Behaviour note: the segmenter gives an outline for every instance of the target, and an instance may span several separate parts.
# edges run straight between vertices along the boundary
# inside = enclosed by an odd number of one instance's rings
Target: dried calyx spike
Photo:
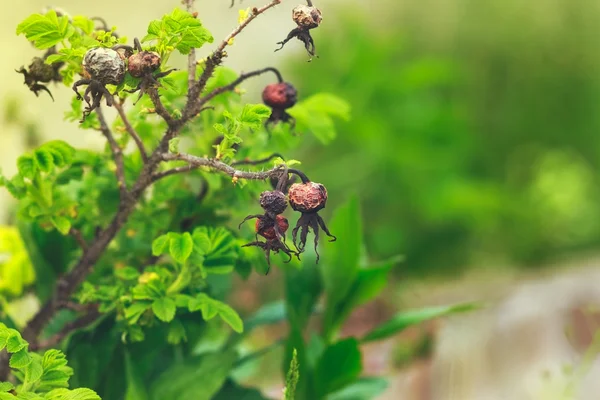
[[[297,101],[297,91],[291,83],[284,81],[279,71],[274,68],[267,68],[277,75],[278,82],[266,86],[263,91],[262,98],[265,105],[269,106],[272,110],[271,114],[266,123],[267,128],[271,124],[275,124],[279,122],[287,122],[294,126],[295,122],[294,118],[285,111],[294,106]]]
[[[136,88],[131,90],[125,90],[126,92],[133,93],[140,91],[138,98],[134,104],[135,105],[149,88],[159,86],[160,84],[157,79],[161,78],[166,76],[176,70],[174,69],[154,74],[161,68],[161,59],[158,53],[149,51],[143,49],[139,40],[134,38],[134,47],[123,45],[118,45],[112,48],[118,50],[123,49],[128,60],[127,66],[127,70],[132,77],[137,78],[141,78],[141,80]]]
[[[321,12],[318,8],[314,7],[311,0],[307,0],[307,5],[301,4],[294,8],[292,12],[292,17],[297,26],[295,29],[293,29],[283,41],[279,42],[280,47],[274,51],[280,51],[291,39],[296,38],[303,42],[307,51],[311,57],[308,61],[312,61],[312,57],[317,57],[315,51],[316,51],[314,41],[309,31],[318,27],[322,20],[322,16]]]
[[[101,99],[104,95],[107,106],[112,106],[113,102],[113,97],[106,87],[107,84],[119,85],[124,79],[126,71],[126,67],[125,62],[117,51],[110,48],[97,47],[89,50],[85,53],[83,60],[83,70],[84,78],[74,83],[72,88],[76,93],[79,100],[85,100],[87,104],[83,114],[81,122],[96,108],[100,106]],[[88,85],[82,97],[76,88],[82,85]]]
[[[300,254],[305,248],[309,227],[315,235],[314,244],[318,264],[319,258],[319,254],[317,248],[319,237],[319,227],[332,239],[329,241],[335,241],[336,237],[330,233],[324,221],[317,212],[326,207],[327,195],[326,187],[319,183],[311,182],[305,174],[297,170],[290,169],[289,172],[297,175],[301,178],[302,182],[291,185],[288,192],[288,196],[291,207],[296,211],[301,212],[301,216],[292,232],[292,237],[294,245]],[[298,243],[297,234],[300,229],[300,239]]]
[[[255,226],[256,240],[241,247],[248,247],[253,246],[260,247],[265,253],[268,265],[270,268],[270,255],[271,251],[277,253],[281,251],[290,257],[287,262],[291,261],[292,256],[298,254],[290,249],[285,242],[285,234],[289,226],[288,220],[281,215],[287,207],[287,201],[285,195],[281,189],[287,187],[287,167],[281,175],[276,189],[272,191],[266,191],[261,193],[259,202],[265,214],[249,215],[240,223],[239,228],[245,222],[251,219],[257,219]],[[260,235],[266,240],[264,242],[259,240]]]

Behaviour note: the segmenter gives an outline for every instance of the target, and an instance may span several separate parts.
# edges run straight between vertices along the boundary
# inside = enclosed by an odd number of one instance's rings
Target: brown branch
[[[268,67],[263,69],[241,74],[238,78],[229,84],[215,89],[210,93],[203,97],[199,100],[199,104],[202,106],[215,97],[223,93],[228,91],[232,91],[240,84],[246,80],[251,78],[257,76],[261,75],[267,72],[273,72],[277,76],[279,83],[283,82],[283,79],[280,73],[277,69],[272,67]]]
[[[126,130],[135,142],[140,152],[143,162],[147,164],[148,156],[142,140],[129,121],[123,107],[123,102],[114,101],[113,106],[116,108],[119,115],[125,126]]]
[[[101,108],[97,108],[96,112],[100,123],[100,130],[107,140],[113,156],[116,165],[116,169],[115,173],[117,178],[117,182],[120,190],[121,202],[124,202],[129,195],[129,192],[126,183],[125,178],[123,154],[122,150],[117,143],[112,133],[107,124]]]
[[[163,177],[179,173],[186,172],[193,168],[207,167],[213,170],[219,171],[231,176],[233,178],[255,180],[264,180],[281,175],[282,167],[279,166],[269,170],[260,172],[244,171],[238,170],[223,162],[215,159],[199,157],[183,153],[173,154],[170,153],[162,155],[162,161],[183,161],[189,164],[184,167],[179,167],[169,170],[157,173],[153,175],[153,182]]]
[[[88,247],[87,243],[85,239],[80,231],[76,229],[71,227],[69,231],[69,233],[76,241],[85,253]]]
[[[148,94],[154,106],[156,113],[162,117],[169,126],[172,126],[175,120],[173,119],[171,115],[165,107],[162,102],[158,93],[158,88],[152,87],[147,90],[147,94]]]
[[[278,157],[284,160],[284,158],[281,154],[277,153],[274,153],[269,156],[261,159],[255,160],[251,160],[247,159],[243,160],[235,161],[231,163],[231,166],[246,165],[259,165],[270,161]]]
[[[192,48],[188,57],[188,88],[193,87],[195,83],[196,69],[196,52],[195,48]],[[185,5],[188,12],[193,13],[194,0],[184,0]],[[188,102],[193,100],[190,96],[190,92],[188,89]]]
[[[198,115],[203,105],[196,100],[205,88],[208,81],[214,72],[215,68],[221,63],[222,59],[226,56],[225,51],[226,46],[250,24],[253,20],[266,11],[275,6],[280,4],[282,0],[274,0],[260,8],[254,8],[249,16],[228,35],[211,54],[206,60],[206,64],[204,70],[195,85],[189,87],[188,96],[188,102],[183,113],[183,120],[186,121]]]
[[[30,350],[36,351],[37,350],[41,350],[57,346],[66,336],[75,331],[81,329],[89,325],[98,319],[101,315],[96,306],[92,308],[88,308],[88,312],[76,320],[65,324],[59,332],[49,338],[48,339],[30,344]]]

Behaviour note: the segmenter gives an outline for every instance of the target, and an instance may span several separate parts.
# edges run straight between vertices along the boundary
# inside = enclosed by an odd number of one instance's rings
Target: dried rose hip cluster
[[[327,191],[322,184],[311,182],[306,175],[297,170],[290,169],[281,176],[276,190],[261,193],[260,200],[261,205],[266,213],[261,215],[250,215],[243,220],[240,226],[247,220],[257,218],[255,229],[257,240],[242,246],[259,246],[266,252],[267,260],[270,266],[270,250],[277,252],[281,250],[290,257],[289,262],[294,254],[299,257],[300,253],[304,252],[309,229],[315,234],[314,243],[318,263],[320,257],[317,248],[320,228],[332,239],[329,241],[335,241],[336,237],[331,234],[326,226],[324,221],[318,212],[325,207],[327,199]],[[289,227],[288,220],[281,215],[287,207],[286,195],[281,191],[287,189],[288,171],[301,177],[302,183],[295,183],[288,187],[288,198],[291,208],[302,213],[292,233],[293,242],[297,252],[292,251],[285,243],[285,233]],[[267,242],[261,242],[257,239],[259,235],[265,238]],[[301,235],[298,241],[298,231]]]
[[[256,240],[241,247],[257,246],[261,248],[265,253],[268,265],[270,266],[270,251],[277,253],[281,251],[290,257],[287,262],[291,261],[293,255],[299,254],[290,249],[285,242],[285,234],[289,226],[288,220],[281,215],[287,208],[287,200],[285,194],[280,190],[287,185],[287,170],[280,178],[276,189],[272,191],[266,191],[261,193],[259,201],[261,206],[264,210],[264,214],[249,215],[240,223],[239,228],[245,222],[251,219],[257,219],[255,226]],[[257,236],[262,236],[267,241],[261,242]]]
[[[95,109],[99,107],[103,96],[105,97],[107,106],[113,106],[113,97],[106,87],[107,84],[118,85],[122,83],[127,72],[135,78],[142,78],[137,88],[126,91],[133,93],[140,90],[138,101],[148,88],[158,85],[157,79],[166,76],[174,70],[170,70],[154,74],[160,68],[161,62],[159,54],[143,50],[138,39],[134,39],[135,47],[120,45],[109,48],[98,47],[88,50],[84,56],[83,63],[83,72],[84,78],[74,83],[72,88],[77,94],[79,100],[86,100],[87,106],[83,113],[82,121]],[[87,85],[83,98],[76,88],[82,85]],[[118,50],[124,50],[123,54]]]
[[[276,43],[280,45],[280,47],[274,51],[280,51],[291,39],[296,38],[303,42],[307,51],[311,57],[309,61],[316,55],[316,51],[314,41],[309,31],[318,27],[322,20],[322,16],[321,12],[318,8],[314,7],[311,0],[307,0],[307,5],[298,5],[292,12],[292,20],[296,23],[297,27],[293,29],[283,41]]]

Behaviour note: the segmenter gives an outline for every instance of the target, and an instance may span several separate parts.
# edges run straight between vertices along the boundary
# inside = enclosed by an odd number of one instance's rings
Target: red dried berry
[[[291,185],[288,192],[289,201],[292,208],[296,211],[304,213],[315,213],[324,208],[327,200],[327,192],[325,188],[322,184],[313,182],[307,182],[305,183],[299,183]]]
[[[273,215],[277,215],[283,213],[287,207],[287,203],[285,195],[281,191],[276,190],[272,191],[265,191],[261,193],[260,198],[260,204],[263,209],[268,213]]]
[[[270,107],[277,109],[286,109],[295,105],[297,100],[297,91],[292,85],[286,82],[279,82],[281,83],[270,84],[265,87],[262,94],[263,102]]]
[[[266,219],[257,219],[255,226],[256,233],[268,240],[274,240],[278,237],[275,231],[274,225],[268,224],[265,223]],[[281,215],[277,215],[276,219],[276,223],[278,227],[280,234],[284,235],[289,227],[289,223],[287,219]],[[270,225],[272,226],[265,226]]]
[[[128,62],[128,70],[131,76],[138,78],[140,78],[148,74],[152,74],[153,73],[160,68],[161,63],[161,59],[158,53],[153,52],[149,51],[141,51],[129,57]]]

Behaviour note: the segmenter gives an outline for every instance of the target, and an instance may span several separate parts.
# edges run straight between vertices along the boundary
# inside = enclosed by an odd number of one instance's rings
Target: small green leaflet
[[[47,49],[55,45],[68,38],[75,33],[74,27],[69,24],[69,18],[65,16],[58,17],[54,10],[51,10],[44,15],[40,14],[33,14],[19,24],[16,31],[17,35],[24,34],[28,40],[32,42],[37,49]]]
[[[151,21],[148,27],[147,34],[141,41],[146,42],[156,40],[157,42],[156,46],[161,55],[166,55],[170,48],[176,49],[181,53],[185,55],[189,54],[192,48],[199,48],[206,43],[212,43],[214,39],[210,32],[202,26],[202,23],[190,13],[176,8],[171,14],[166,15],[160,20]]]

